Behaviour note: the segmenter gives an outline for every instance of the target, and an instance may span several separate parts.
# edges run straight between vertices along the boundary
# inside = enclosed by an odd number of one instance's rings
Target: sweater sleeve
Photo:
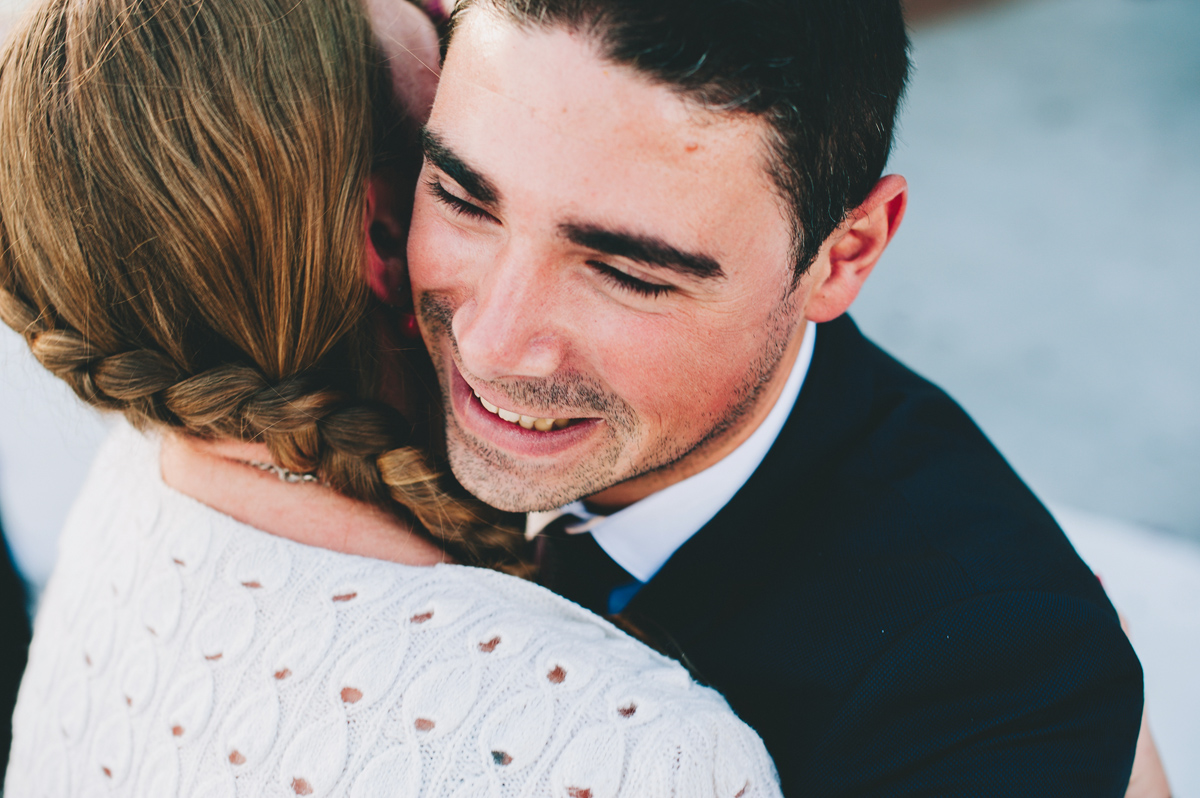
[[[1009,796],[1018,795],[1123,797],[1129,780],[1142,710],[1142,672],[1136,656],[1111,612],[1085,600],[1048,593],[1016,592],[974,596],[930,615],[881,654],[851,692],[812,759],[812,781],[802,784],[804,794],[839,796]]]

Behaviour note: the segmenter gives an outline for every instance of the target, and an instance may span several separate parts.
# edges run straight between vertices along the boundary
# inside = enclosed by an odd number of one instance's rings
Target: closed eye
[[[672,292],[675,288],[670,285],[647,282],[609,265],[601,261],[590,260],[586,263],[607,280],[623,290],[627,290],[646,297],[655,298]]]
[[[495,221],[495,217],[481,208],[451,193],[435,178],[429,178],[426,183],[428,189],[437,201],[446,206],[459,215],[481,220],[491,220]]]

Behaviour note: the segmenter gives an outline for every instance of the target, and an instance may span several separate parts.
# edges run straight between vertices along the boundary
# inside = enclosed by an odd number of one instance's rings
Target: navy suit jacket
[[[847,316],[820,326],[811,367],[790,419],[754,476],[718,515],[683,546],[634,598],[621,617],[686,664],[699,679],[722,692],[739,715],[759,732],[777,763],[786,796],[1123,796],[1128,783],[1142,709],[1142,670],[1101,587],[1049,514],[957,404],[864,338]]]

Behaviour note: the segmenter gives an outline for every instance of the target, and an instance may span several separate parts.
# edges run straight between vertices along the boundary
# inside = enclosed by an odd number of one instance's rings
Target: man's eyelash
[[[627,290],[639,295],[651,298],[658,297],[671,292],[674,289],[670,286],[646,282],[600,261],[588,261],[588,265],[620,289]],[[427,186],[437,201],[448,207],[456,213],[475,219],[492,219],[491,214],[451,193],[436,179],[428,179]]]
[[[673,286],[650,283],[634,277],[601,261],[587,261],[588,265],[619,288],[633,292],[642,296],[653,298],[668,294],[673,290]]]
[[[455,212],[465,216],[477,219],[489,219],[494,217],[482,209],[448,192],[441,183],[435,179],[427,180],[427,186],[437,200]]]

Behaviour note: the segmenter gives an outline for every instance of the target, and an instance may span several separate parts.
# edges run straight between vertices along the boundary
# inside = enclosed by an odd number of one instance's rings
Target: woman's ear
[[[824,243],[816,260],[810,268],[811,282],[805,309],[805,317],[816,322],[828,321],[838,317],[848,309],[897,230],[905,213],[908,192],[906,180],[898,175],[889,175],[880,179],[864,202],[848,215],[847,219]]]
[[[364,232],[366,240],[366,253],[365,278],[373,293],[386,304],[407,308],[411,302],[411,293],[408,281],[406,257],[406,245],[412,202],[409,192],[397,192],[402,179],[391,170],[382,170],[372,174],[368,184]],[[403,185],[410,185],[412,181],[403,181]]]

